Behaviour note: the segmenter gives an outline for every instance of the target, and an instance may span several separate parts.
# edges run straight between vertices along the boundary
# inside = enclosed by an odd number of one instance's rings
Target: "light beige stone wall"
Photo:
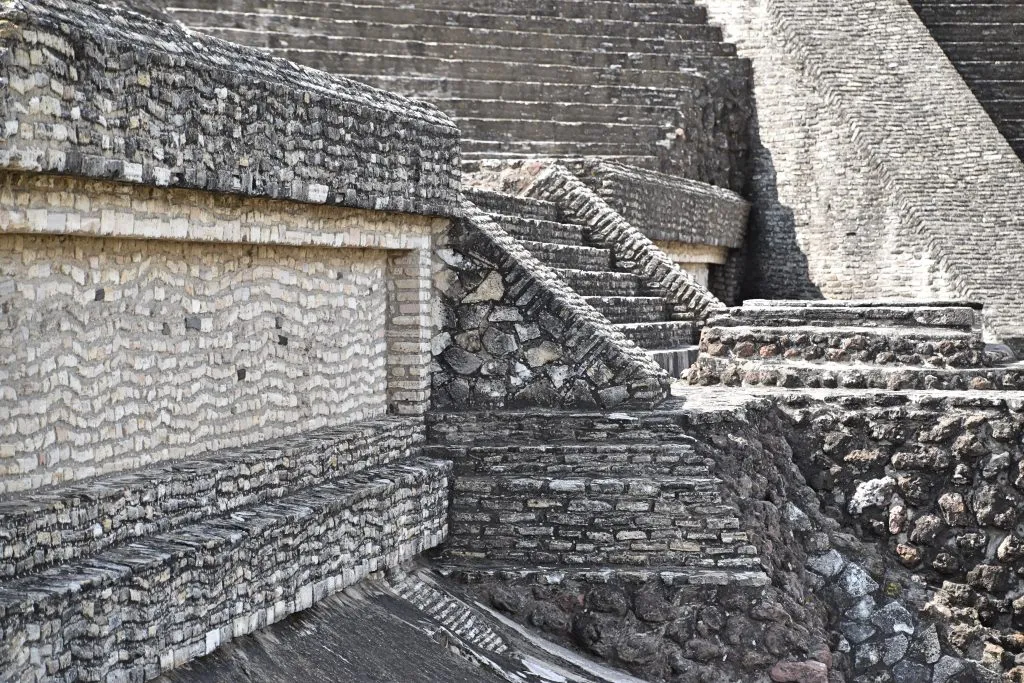
[[[0,494],[188,456],[394,412],[423,413],[429,397],[430,249],[432,234],[445,229],[447,220],[25,174],[0,173]]]
[[[669,241],[654,240],[654,244],[665,253],[681,268],[693,276],[695,280],[704,287],[708,287],[709,283],[710,265],[724,265],[728,258],[728,248],[716,246]]]

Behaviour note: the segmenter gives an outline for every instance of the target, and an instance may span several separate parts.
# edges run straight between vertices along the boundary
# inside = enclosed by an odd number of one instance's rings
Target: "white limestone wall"
[[[423,413],[429,400],[430,248],[432,234],[445,228],[447,220],[114,184],[88,180],[0,173],[0,494],[66,481],[378,416],[388,412]]]

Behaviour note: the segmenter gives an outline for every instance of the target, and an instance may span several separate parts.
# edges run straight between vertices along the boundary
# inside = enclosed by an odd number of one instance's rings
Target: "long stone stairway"
[[[515,238],[540,261],[551,268],[571,288],[579,294],[628,338],[644,349],[675,378],[697,358],[697,326],[690,312],[670,304],[664,294],[618,264],[612,250],[592,244],[584,227],[567,221],[555,204],[546,201],[513,196],[482,190],[466,190],[466,196]]]
[[[719,29],[708,24],[705,10],[691,1],[622,3],[569,0],[530,0],[514,3],[482,3],[477,0],[421,0],[414,3],[361,0],[343,3],[306,0],[229,0],[212,8],[206,0],[169,0],[169,12],[183,23],[232,41],[259,47],[274,55],[359,80],[395,92],[430,101],[454,117],[462,132],[464,160],[510,157],[604,157],[739,190],[743,182],[749,100],[749,63],[736,57],[734,46],[724,43]]]
[[[1024,5],[1014,0],[987,0],[983,3],[972,0],[912,0],[911,4],[999,129],[1020,157],[1024,158],[1024,31],[1020,28],[1024,21]]]

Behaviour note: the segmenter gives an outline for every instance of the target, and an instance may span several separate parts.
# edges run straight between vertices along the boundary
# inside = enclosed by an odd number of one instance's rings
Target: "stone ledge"
[[[652,240],[737,248],[742,246],[746,234],[750,204],[732,191],[696,181],[612,162],[599,160],[588,160],[569,168],[624,218]]]
[[[368,471],[341,483],[318,486],[286,500],[261,505],[107,551],[90,560],[8,582],[0,589],[0,621],[4,626],[5,645],[0,662],[6,680],[146,680],[209,652],[235,637],[252,632],[305,608],[377,571],[398,564],[441,542],[446,534],[447,483],[449,464],[419,459],[409,464]]]
[[[437,108],[268,56],[258,51],[194,33],[179,26],[85,0],[18,0],[5,5],[0,17],[5,23],[0,71],[7,84],[0,106],[4,129],[0,136],[0,166],[14,170],[40,171],[154,185],[189,188],[377,210],[456,216],[459,212],[459,131]]]
[[[424,440],[422,423],[414,419],[386,418],[340,427],[328,428],[249,446],[223,450],[198,458],[167,462],[153,467],[101,477],[65,486],[20,495],[0,503],[0,525],[4,530],[0,547],[0,575],[8,578],[95,554],[113,545],[196,522],[210,516],[285,497],[303,488],[404,459]]]

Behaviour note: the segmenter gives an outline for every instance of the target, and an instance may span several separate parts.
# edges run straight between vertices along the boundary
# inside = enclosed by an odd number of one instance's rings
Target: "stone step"
[[[5,582],[0,589],[0,623],[4,624],[5,680],[148,680],[169,669],[206,654],[228,640],[255,631],[303,609],[381,569],[397,565],[440,543],[445,535],[448,464],[419,459],[409,463],[371,469],[340,482],[318,485],[277,501],[265,503],[107,549],[96,556]]]
[[[679,70],[648,70],[560,65],[556,64],[512,63],[501,61],[483,61],[367,53],[344,53],[313,49],[282,48],[266,50],[270,55],[318,69],[355,78],[367,73],[375,77],[384,74],[407,76],[415,74],[453,79],[541,81],[574,84],[641,84],[649,87],[684,88],[693,83],[693,75]]]
[[[553,158],[587,156],[612,158],[619,156],[637,157],[658,155],[665,150],[655,142],[624,143],[620,142],[596,142],[553,140],[499,140],[468,138],[462,138],[463,159],[538,158]],[[466,122],[456,121],[461,126]]]
[[[985,345],[980,334],[940,328],[836,327],[805,326],[743,326],[725,327],[709,326],[703,332],[700,348],[703,353],[717,358],[766,359],[838,363],[848,362],[887,365],[949,367],[985,367],[992,364],[985,352]]]
[[[1024,42],[986,42],[946,42],[942,44],[943,50],[951,60],[955,62],[967,61],[1018,62],[1024,59]]]
[[[647,289],[636,275],[630,273],[606,271],[593,271],[566,269],[556,269],[556,274],[577,293],[583,296],[637,297],[645,293]]]
[[[586,475],[593,477],[638,477],[655,476],[710,477],[710,468],[705,459],[697,455],[691,444],[664,444],[626,443],[622,444],[568,444],[475,446],[465,447],[443,446],[429,446],[424,449],[424,454],[437,459],[453,461],[455,476],[537,476],[562,477]]]
[[[463,188],[463,196],[481,209],[487,213],[515,216],[553,222],[561,222],[560,210],[556,204],[543,200],[506,194],[478,188]]]
[[[325,429],[131,471],[17,495],[0,503],[0,573],[5,579],[94,555],[109,547],[248,506],[278,499],[310,486],[352,475],[362,470],[406,459],[424,441],[423,427],[406,418],[385,418],[346,426]]]
[[[697,442],[690,436],[685,402],[677,405],[671,399],[656,411],[641,414],[607,413],[594,410],[569,411],[521,410],[445,412],[435,411],[425,416],[429,443],[452,446],[477,446],[539,443],[549,445],[634,444],[638,443],[689,444],[699,449]]]
[[[692,321],[672,321],[670,322],[635,323],[627,323],[615,325],[617,329],[640,346],[647,349],[673,349],[693,346],[697,340],[697,327]]]
[[[997,368],[950,369],[946,368],[894,367],[853,363],[818,363],[802,361],[740,361],[701,355],[691,370],[688,379],[691,384],[739,386],[775,386],[789,388],[817,388],[880,389],[892,391],[926,390],[953,391],[1024,390],[1024,362]]]
[[[568,245],[583,246],[583,230],[581,226],[515,215],[491,213],[491,218],[509,233],[522,240]]]
[[[668,312],[668,305],[664,297],[650,296],[636,296],[632,297],[612,296],[584,296],[585,300],[613,323],[659,322],[667,320]]]
[[[1021,23],[1001,23],[989,21],[984,23],[956,22],[933,22],[928,27],[931,34],[943,46],[948,43],[965,42],[975,42],[1010,43],[1019,42],[1021,38]]]
[[[462,153],[463,169],[468,172],[473,172],[479,169],[481,162],[496,160],[521,159],[527,157],[534,160],[543,161],[556,161],[560,163],[573,163],[579,159],[575,155],[555,154],[545,154],[541,152],[520,153],[496,151],[479,148],[474,151],[467,151],[463,148]],[[606,160],[654,170],[658,170],[663,166],[670,165],[667,161],[661,157],[653,155],[623,155],[603,154],[594,155],[588,158]]]
[[[607,584],[613,577],[616,582],[641,584],[662,583],[671,586],[733,586],[766,587],[771,581],[763,571],[683,569],[676,566],[651,567],[640,569],[634,567],[584,566],[551,570],[532,567],[521,567],[486,561],[466,561],[456,564],[448,562],[436,565],[436,569],[440,574],[460,583],[475,584],[491,580],[514,581],[535,581],[543,585],[549,585],[554,581],[566,580],[581,583]]]
[[[1015,2],[976,2],[972,1],[962,3],[947,2],[937,3],[926,2],[918,3],[912,3],[926,24],[939,23],[994,23],[1017,24],[1024,23],[1024,7]]]
[[[670,106],[652,106],[641,104],[593,104],[586,102],[574,102],[571,106],[562,101],[518,101],[507,99],[493,99],[431,98],[431,102],[450,115],[459,118],[488,119],[500,116],[508,119],[547,120],[568,123],[616,123],[623,124],[638,120],[675,125],[686,121],[686,113],[696,111],[696,103],[684,102],[681,98]]]
[[[1024,61],[1020,60],[1009,61],[971,60],[957,60],[956,68],[970,84],[978,80],[1015,81],[1019,80],[1024,72]]]
[[[998,119],[1005,120],[1024,119],[1024,97],[1017,99],[1011,99],[1005,98],[992,99],[986,100],[983,104],[987,112],[992,116]],[[1024,80],[1024,71],[1021,72],[1022,80]]]
[[[966,331],[976,330],[979,324],[979,319],[975,309],[967,306],[909,305],[887,305],[883,304],[866,306],[848,305],[802,305],[791,301],[770,306],[752,305],[748,302],[742,307],[730,309],[728,314],[708,320],[708,327],[745,326],[789,326],[892,327],[915,328],[927,327]]]
[[[992,80],[976,78],[969,82],[970,87],[985,107],[998,105],[1000,101],[1013,102],[1024,102],[1024,63],[1021,63],[1022,70],[1018,77],[1012,80]]]
[[[683,377],[686,372],[697,360],[699,353],[699,347],[695,345],[674,349],[660,349],[648,350],[658,364],[673,378]]]
[[[322,32],[330,30],[330,24],[314,26],[309,33],[300,32],[290,20],[287,32],[262,30],[258,32],[223,29],[216,32],[217,36],[233,42],[242,42],[274,52],[280,50],[298,49],[415,57],[427,57],[450,60],[483,61],[505,61],[516,64],[544,64],[598,68],[625,68],[641,70],[672,70],[692,67],[691,57],[735,57],[735,50],[731,45],[700,39],[675,39],[671,42],[675,52],[615,51],[605,47],[599,50],[582,47],[589,41],[549,34],[534,34],[533,44],[505,46],[497,42],[460,42],[446,35],[444,29],[433,29],[416,39],[402,39],[339,35]]]
[[[520,120],[505,118],[455,118],[466,139],[485,140],[493,143],[513,145],[522,141],[529,145],[539,141],[549,141],[564,145],[591,144],[618,145],[624,148],[648,149],[666,140],[674,139],[677,130],[672,123],[651,122],[643,124],[568,122],[548,120]]]
[[[188,26],[232,26],[258,29],[279,16],[303,28],[311,27],[316,23],[326,26],[335,20],[428,27],[444,27],[452,25],[469,28],[527,32],[538,34],[598,35],[658,38],[679,38],[686,35],[686,26],[707,23],[704,9],[693,6],[679,9],[686,15],[667,23],[581,17],[518,15],[444,9],[421,9],[406,5],[360,5],[345,3],[332,4],[316,3],[314,15],[296,14],[295,8],[283,7],[278,12],[272,4],[265,9],[259,7],[259,0],[250,0],[239,5],[239,9],[232,11],[220,5],[213,9],[187,7],[187,0],[174,0],[168,3],[172,16]]]
[[[459,79],[442,76],[397,75],[383,74],[362,74],[358,79],[374,86],[398,93],[411,94],[440,103],[454,98],[466,101],[522,102],[526,101],[569,102],[595,106],[604,104],[678,108],[686,108],[693,100],[693,91],[700,87],[703,78],[681,73],[681,86],[674,88],[650,87],[627,83],[617,84],[582,84],[519,80],[485,79]]]
[[[668,22],[705,21],[704,15],[692,0],[679,0],[672,2],[621,3],[607,0],[499,0],[492,2],[485,0],[456,0],[452,3],[441,0],[420,0],[415,4],[420,9],[443,10],[449,9],[464,12],[604,19],[613,19],[631,21]],[[235,12],[249,10],[261,12],[289,13],[315,15],[324,7],[380,6],[380,0],[357,0],[353,2],[327,2],[320,0],[225,0],[217,5],[219,10]],[[204,0],[174,0],[170,3],[175,8],[207,9],[210,4]]]
[[[553,268],[601,271],[611,270],[612,264],[611,250],[582,246],[575,246],[520,240],[520,243],[540,261]]]
[[[735,56],[732,46],[722,42],[720,29],[706,24],[674,24],[672,30],[656,36],[629,36],[617,34],[539,33],[495,27],[468,27],[456,24],[441,26],[338,19],[319,19],[310,15],[261,14],[258,18],[245,14],[236,23],[230,15],[202,15],[219,23],[206,25],[203,30],[220,38],[256,47],[319,47],[323,49],[339,49],[341,44],[328,45],[322,42],[326,38],[342,40],[382,40],[405,41],[412,44],[484,46],[509,49],[563,50],[662,55],[685,61],[689,57],[703,55]],[[356,48],[354,43],[346,46],[357,51],[373,51]],[[399,48],[396,53],[403,53],[405,49]]]

